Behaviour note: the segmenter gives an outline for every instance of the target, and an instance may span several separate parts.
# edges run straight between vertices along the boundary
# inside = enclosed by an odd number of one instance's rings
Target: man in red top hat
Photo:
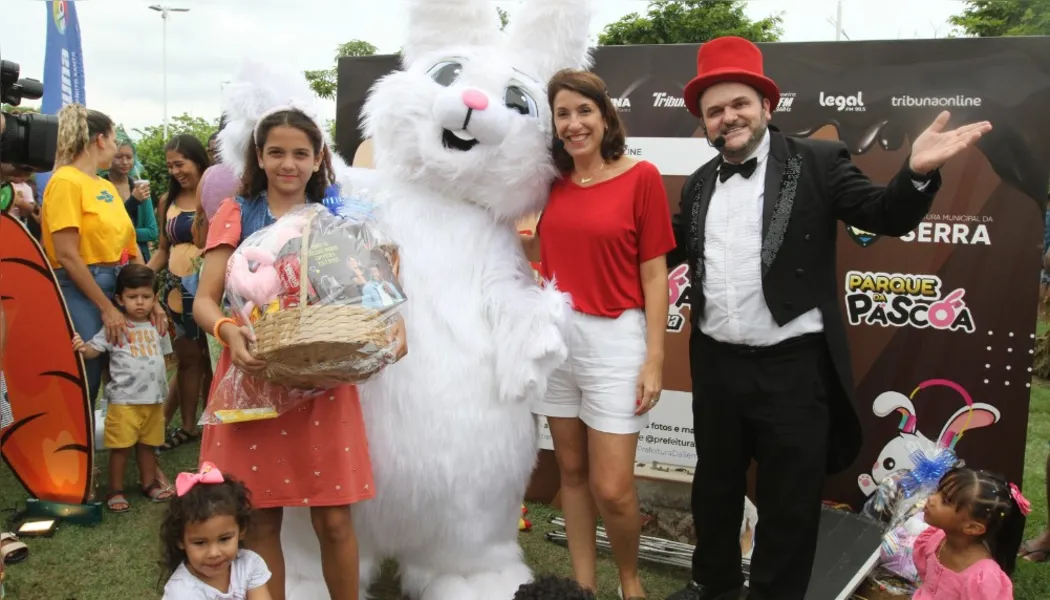
[[[853,386],[847,336],[838,306],[835,264],[837,221],[887,236],[902,236],[918,226],[929,210],[940,184],[939,167],[992,129],[986,121],[947,130],[948,112],[942,113],[913,143],[907,162],[887,186],[874,185],[855,165],[842,142],[787,137],[768,124],[780,94],[776,83],[764,75],[762,53],[753,43],[737,37],[724,37],[702,44],[698,54],[698,75],[684,89],[685,106],[702,121],[707,139],[721,153],[690,176],[683,189],[679,213],[674,220],[677,248],[668,256],[671,266],[687,260],[692,274],[692,325],[690,345],[694,424],[698,462],[694,477],[692,507],[698,542],[693,558],[692,582],[668,600],[737,599],[743,585],[739,532],[749,463],[757,460],[758,525],[750,573],[749,600],[803,600],[814,561],[825,474],[839,472],[854,462],[861,446],[861,428],[852,401]]]

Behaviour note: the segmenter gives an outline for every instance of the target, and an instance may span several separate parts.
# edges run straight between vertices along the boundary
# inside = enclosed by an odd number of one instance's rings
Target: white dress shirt
[[[791,338],[823,331],[823,320],[819,309],[814,308],[781,327],[774,320],[763,295],[761,257],[764,184],[770,145],[770,135],[768,129],[758,147],[748,158],[756,157],[759,163],[750,178],[734,175],[722,183],[716,177],[705,224],[703,290],[706,301],[699,323],[703,333],[720,342],[753,346],[770,346]]]

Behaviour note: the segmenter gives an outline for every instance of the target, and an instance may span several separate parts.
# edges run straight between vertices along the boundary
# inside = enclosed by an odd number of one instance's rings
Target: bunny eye
[[[883,467],[888,471],[893,471],[896,465],[894,458],[886,458],[883,462]]]
[[[526,116],[537,116],[537,109],[535,101],[523,88],[515,85],[511,85],[506,89],[505,96],[505,103],[507,107],[516,110]]]
[[[434,66],[428,71],[428,75],[437,83],[445,87],[449,86],[457,80],[462,71],[462,64],[452,61],[444,61]]]

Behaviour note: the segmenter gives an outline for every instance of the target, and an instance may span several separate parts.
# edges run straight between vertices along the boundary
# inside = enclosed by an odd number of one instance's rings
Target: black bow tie
[[[749,178],[756,171],[758,159],[756,157],[739,164],[730,163],[723,161],[719,167],[719,179],[722,184],[735,174],[739,174],[745,178]]]

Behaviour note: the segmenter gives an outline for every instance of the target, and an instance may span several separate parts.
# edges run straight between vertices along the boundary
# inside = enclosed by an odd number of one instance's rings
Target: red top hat
[[[697,57],[697,69],[698,75],[687,84],[684,90],[684,101],[687,108],[694,116],[703,119],[699,107],[699,99],[704,90],[715,84],[725,82],[739,82],[755,88],[769,101],[773,110],[777,106],[780,94],[777,85],[763,74],[763,58],[758,46],[747,40],[733,35],[714,39],[701,45]]]

